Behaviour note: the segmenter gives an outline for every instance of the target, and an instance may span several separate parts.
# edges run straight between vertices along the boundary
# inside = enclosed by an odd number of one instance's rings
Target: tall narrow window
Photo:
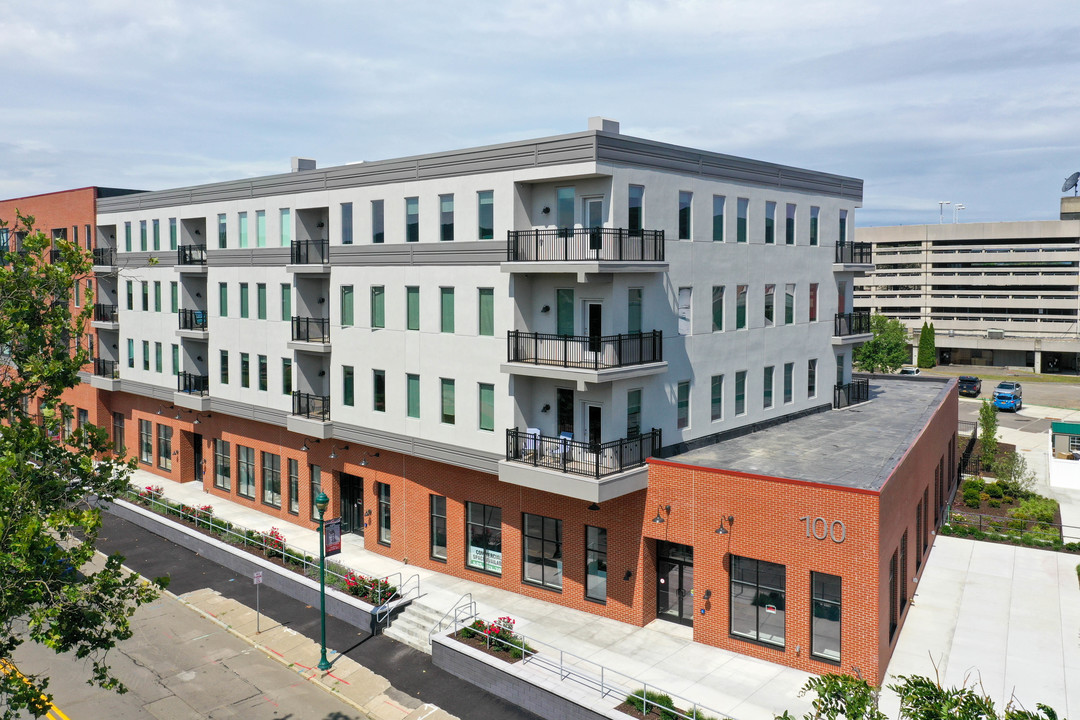
[[[737,371],[735,382],[735,415],[738,416],[744,415],[746,411],[746,371]]]
[[[275,508],[281,508],[281,457],[277,454],[261,452],[262,464],[262,502]]]
[[[281,366],[282,372],[282,395],[291,395],[292,391],[292,358],[282,358]]]
[[[257,291],[257,318],[263,320],[267,319],[267,289],[265,283],[258,283],[256,287]]]
[[[478,288],[478,335],[483,336],[494,336],[494,299],[493,288]]]
[[[219,283],[219,315],[222,317],[228,317],[228,287],[227,283]]]
[[[899,607],[901,611],[906,607],[908,598],[907,593],[908,537],[908,532],[906,529],[901,538],[899,550],[899,590],[900,594]]]
[[[898,623],[897,600],[897,576],[898,554],[895,550],[891,557],[889,565],[889,642],[893,640]]]
[[[784,323],[789,325],[794,323],[795,307],[795,284],[785,284],[785,290]]]
[[[385,294],[383,286],[372,286],[370,290],[370,304],[371,328],[385,328]]]
[[[150,371],[150,345],[149,341],[142,341],[142,351],[143,367],[144,371]]]
[[[786,585],[786,569],[783,565],[732,555],[731,560],[731,581],[730,630],[733,635],[781,647],[785,647]]]
[[[418,197],[410,197],[405,199],[406,211],[406,216],[405,220],[406,228],[406,242],[419,242],[419,201]]]
[[[125,427],[125,418],[122,412],[113,412],[113,435],[112,439],[115,452],[122,457],[126,454]]]
[[[639,185],[630,185],[628,191],[628,231],[632,234],[640,234],[644,227],[643,208],[643,203],[644,187]]]
[[[385,370],[373,370],[373,410],[377,412],[386,412],[386,395]]]
[[[420,418],[420,379],[419,375],[413,374],[406,374],[407,404],[407,416],[411,418]]]
[[[448,424],[454,424],[456,419],[455,402],[455,380],[442,378],[440,381],[441,415],[441,422]]]
[[[627,392],[627,438],[635,438],[640,435],[641,421],[641,388],[632,389]]]
[[[447,558],[446,515],[446,497],[432,493],[429,497],[430,519],[430,555],[432,559],[445,562]]]
[[[231,463],[230,442],[215,438],[214,486],[219,489],[227,491],[231,491]]]
[[[724,327],[724,286],[713,286],[712,291],[712,332],[718,332],[723,331]]]
[[[819,218],[820,208],[815,206],[811,206],[810,213],[810,222],[809,245],[814,246],[818,245],[819,241]]]
[[[354,406],[355,376],[353,366],[342,366],[342,403],[346,406]]]
[[[918,500],[915,515],[916,515],[915,552],[915,566],[916,572],[920,569],[922,557],[922,546],[921,548],[923,530],[922,525],[923,509],[922,500]]]
[[[153,423],[148,420],[139,420],[139,446],[140,462],[146,464],[152,464],[153,460]]]
[[[774,366],[766,366],[764,369],[763,392],[763,407],[767,409],[772,407],[774,403],[773,399],[774,381]]]
[[[385,235],[384,212],[384,200],[374,200],[371,202],[372,222],[372,243],[377,244],[384,243]]]
[[[812,589],[812,620],[811,635],[812,641],[811,654],[829,661],[840,662],[841,640],[841,592],[842,582],[841,577],[812,571],[811,575]]]
[[[775,238],[776,202],[768,201],[766,203],[765,217],[764,236],[765,244],[775,244]]]
[[[260,355],[257,356],[258,369],[258,389],[261,391],[268,391],[268,359],[266,355]]]
[[[716,375],[711,377],[711,420],[716,421],[723,419],[723,387],[724,375]]]
[[[678,201],[678,240],[690,240],[692,231],[691,222],[692,201],[693,193],[686,191],[680,191]]]
[[[640,334],[642,330],[643,288],[628,288],[627,333],[634,334]]]
[[[682,429],[689,427],[690,417],[690,410],[689,406],[690,400],[690,381],[682,381],[677,384],[677,428]]]
[[[153,289],[154,301],[154,312],[161,312],[162,308],[162,302],[161,281],[154,281]]]
[[[688,287],[682,287],[678,289],[678,305],[677,309],[678,331],[680,335],[691,335],[691,318],[692,288]]]
[[[132,229],[130,220],[124,223],[125,237],[125,252],[132,252]]]
[[[479,423],[479,429],[486,431],[494,431],[494,384],[480,383],[478,387]]]
[[[127,310],[134,310],[134,294],[133,281],[129,280],[126,283],[126,304]]]
[[[737,236],[736,241],[739,243],[746,243],[748,232],[748,211],[749,199],[745,198],[737,198]]]
[[[150,295],[149,289],[150,285],[149,281],[141,281],[142,309],[145,312],[149,311],[150,305],[149,301]]]
[[[454,288],[441,287],[440,290],[440,332],[447,333],[453,333],[455,328],[454,315]]]
[[[796,205],[792,203],[787,203],[786,208],[785,237],[785,243],[788,245],[796,245],[796,240],[795,220],[796,214]]]
[[[764,309],[764,323],[767,328],[775,325],[775,285],[769,284],[765,286]]]
[[[218,230],[218,248],[222,249],[227,247],[227,216],[224,214],[218,214],[217,218]]]
[[[250,387],[250,355],[247,353],[240,353],[240,377],[241,387],[246,388]]]
[[[783,400],[784,404],[793,402],[793,384],[794,380],[793,376],[794,370],[794,363],[785,363],[784,367],[783,386]]]
[[[171,367],[172,375],[177,376],[179,373],[180,360],[179,359],[179,345],[175,344],[171,344]]]
[[[467,548],[466,567],[501,574],[502,566],[501,537],[501,508],[472,502],[466,502],[466,532]]]
[[[237,445],[238,495],[248,498],[254,499],[255,493],[255,452],[253,448]]]
[[[340,208],[341,236],[341,241],[343,245],[349,245],[353,244],[353,204],[349,202],[347,203],[341,203]]]
[[[748,286],[744,285],[737,285],[736,310],[736,329],[747,329],[747,292]]]
[[[239,314],[240,318],[249,318],[249,302],[248,283],[239,283],[239,297],[240,309]]]
[[[299,514],[299,462],[295,459],[288,459],[288,473],[289,513],[294,514]]]
[[[255,215],[256,221],[256,247],[266,247],[267,242],[266,225],[266,214],[264,210],[258,210]]]
[[[340,320],[343,327],[353,326],[354,322],[354,317],[353,286],[349,285],[343,285],[340,289],[341,298],[340,299]]]
[[[440,211],[440,241],[454,241],[454,198],[453,194],[439,195]]]
[[[172,313],[177,313],[179,309],[178,283],[175,281],[170,281],[170,307]]]
[[[176,250],[178,245],[177,222],[177,218],[169,218],[169,228],[170,250]]]
[[[226,350],[220,350],[219,359],[219,380],[221,384],[226,385],[229,383],[229,352]]]
[[[387,483],[376,482],[376,490],[378,502],[378,543],[388,546],[391,542],[391,488]]]
[[[140,220],[140,250],[145,253],[148,249],[148,243],[147,220]]]
[[[407,330],[420,330],[420,288],[416,286],[407,286],[406,290]]]
[[[810,322],[816,322],[818,318],[818,283],[810,283],[809,288],[808,313],[808,318]]]
[[[574,227],[575,217],[575,191],[573,187],[565,187],[556,189],[556,223],[559,228],[570,228]]]
[[[523,517],[523,582],[530,583],[558,590],[562,590],[562,520],[525,513]]]
[[[287,208],[282,208],[279,212],[279,244],[284,247],[291,247],[292,235],[292,222],[291,209]]]
[[[157,463],[159,468],[166,471],[172,471],[172,429],[169,425],[157,424]]]
[[[724,214],[726,202],[726,197],[719,195],[713,195],[713,211],[712,240],[715,242],[724,242]]]
[[[574,289],[556,289],[556,316],[557,334],[561,336],[574,336]]]
[[[248,246],[248,219],[247,212],[238,212],[238,228],[239,248],[245,248]]]
[[[599,527],[586,526],[586,550],[585,554],[586,572],[585,595],[587,599],[598,602],[606,602],[607,592],[607,530]]]
[[[478,240],[492,240],[494,236],[493,205],[493,191],[480,191],[478,194]]]
[[[839,218],[838,245],[845,245],[847,238],[847,210],[840,209],[839,214]]]

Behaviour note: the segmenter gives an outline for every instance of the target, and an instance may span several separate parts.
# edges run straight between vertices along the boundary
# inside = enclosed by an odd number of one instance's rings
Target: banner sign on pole
[[[341,549],[341,519],[337,518],[331,520],[325,521],[325,555],[328,556],[340,553]]]

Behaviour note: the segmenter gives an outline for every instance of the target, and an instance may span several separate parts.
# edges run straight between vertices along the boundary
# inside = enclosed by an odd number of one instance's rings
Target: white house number
[[[830,524],[822,517],[812,518],[809,516],[805,516],[798,519],[805,522],[806,526],[806,537],[813,537],[818,540],[823,540],[828,536],[836,543],[843,543],[846,538],[846,529],[844,523],[837,519]]]

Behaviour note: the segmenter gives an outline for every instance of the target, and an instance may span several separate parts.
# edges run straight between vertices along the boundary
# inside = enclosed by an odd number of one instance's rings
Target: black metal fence
[[[648,261],[659,262],[664,260],[664,230],[646,230],[634,231],[618,228],[548,228],[516,231],[508,231],[507,260],[511,262],[520,261]]]
[[[105,322],[114,323],[118,321],[118,309],[116,305],[110,304],[95,304],[93,318],[95,322]]]
[[[293,241],[291,245],[291,264],[325,264],[329,263],[329,242],[326,238],[319,240],[311,240]]]
[[[835,262],[842,264],[872,264],[872,246],[870,243],[854,242],[836,245]]]
[[[115,379],[119,379],[119,363],[115,361],[98,358],[94,358],[94,375],[100,377]]]
[[[323,421],[330,421],[330,395],[317,395],[296,391],[292,392],[293,407],[292,415]]]
[[[178,373],[178,392],[199,395],[206,395],[209,390],[209,376],[187,372]]]
[[[518,362],[531,364],[592,369],[614,368],[662,361],[662,331],[651,331],[646,333],[624,334],[605,336],[565,336],[551,334],[510,331],[507,338],[507,362]]]
[[[329,319],[323,318],[311,318],[294,316],[292,319],[292,341],[298,341],[320,343],[329,343]]]
[[[115,260],[116,252],[114,248],[93,248],[93,265],[98,266],[111,266],[115,265]]]
[[[181,309],[178,314],[179,316],[179,330],[205,331],[208,329],[208,314],[206,311],[190,309]]]
[[[871,333],[871,315],[869,311],[864,310],[847,313],[836,313],[834,321],[834,336],[839,337]]]
[[[207,251],[205,243],[197,245],[182,245],[177,248],[179,265],[206,265],[207,261]]]
[[[644,465],[648,457],[658,453],[662,445],[662,431],[657,428],[632,438],[624,438],[603,443],[592,443],[574,440],[570,438],[543,436],[536,432],[514,428],[507,430],[506,460],[598,479]]]
[[[869,380],[865,378],[857,378],[846,384],[836,384],[834,387],[834,400],[833,405],[834,409],[838,409],[865,402],[869,400]]]

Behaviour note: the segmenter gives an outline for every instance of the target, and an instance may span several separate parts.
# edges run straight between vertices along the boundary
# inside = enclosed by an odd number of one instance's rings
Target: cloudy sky
[[[0,116],[0,197],[13,197],[89,185],[157,189],[287,171],[290,155],[314,156],[322,167],[583,130],[592,114],[618,119],[625,134],[864,178],[866,191],[858,225],[937,222],[940,199],[964,204],[961,222],[1056,218],[1063,178],[1080,167],[1080,5],[1074,0],[896,0],[576,1],[571,0],[415,2],[232,0],[223,4],[192,0],[7,0],[0,15],[0,67],[4,68],[6,109]]]

